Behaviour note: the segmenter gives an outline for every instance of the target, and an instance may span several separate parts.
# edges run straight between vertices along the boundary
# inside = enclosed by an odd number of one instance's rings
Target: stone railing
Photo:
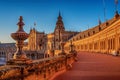
[[[70,68],[72,63],[74,62],[76,58],[76,54],[74,53],[70,53],[72,54],[62,55],[56,56],[54,57],[37,60],[32,61],[32,63],[30,63],[22,65],[7,65],[0,67],[0,80],[48,80],[55,74],[60,71],[69,69]]]

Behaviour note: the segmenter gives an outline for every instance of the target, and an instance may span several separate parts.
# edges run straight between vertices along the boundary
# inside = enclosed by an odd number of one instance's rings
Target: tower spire
[[[116,9],[115,14],[115,18],[119,17],[118,8],[118,0],[115,0],[115,7]]]
[[[59,16],[61,16],[60,10],[59,12]]]
[[[59,10],[59,14],[57,19],[58,19],[56,23],[55,31],[56,29],[60,29],[64,31],[65,30],[64,25],[64,23],[63,23],[60,11]]]
[[[99,17],[98,22],[100,26],[101,22],[101,21]]]
[[[62,20],[61,13],[59,10],[58,20]]]
[[[98,20],[99,26],[99,30],[100,32],[101,28],[100,26],[102,22],[101,21],[99,16]]]

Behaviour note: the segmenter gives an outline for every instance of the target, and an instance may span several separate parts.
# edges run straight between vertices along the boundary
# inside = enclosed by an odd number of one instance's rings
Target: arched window
[[[90,33],[88,31],[88,36],[90,36]]]
[[[93,31],[93,34],[95,34],[95,31]]]
[[[80,38],[81,40],[81,35]]]
[[[84,37],[85,39],[85,34]]]

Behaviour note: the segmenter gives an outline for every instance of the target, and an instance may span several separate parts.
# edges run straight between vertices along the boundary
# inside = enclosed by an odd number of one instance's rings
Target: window
[[[84,37],[85,39],[85,34]]]
[[[80,38],[81,40],[81,35]]]
[[[90,33],[88,31],[88,36],[90,36]]]
[[[93,31],[93,34],[95,34],[95,31]]]

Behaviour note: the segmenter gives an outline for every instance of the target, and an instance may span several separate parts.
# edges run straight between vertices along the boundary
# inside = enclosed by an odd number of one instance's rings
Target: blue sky
[[[17,27],[16,23],[17,24],[19,16],[23,16],[24,22],[25,24],[24,29],[28,34],[31,27],[34,27],[34,22],[36,22],[36,29],[39,31],[45,31],[46,33],[50,33],[54,31],[55,26],[57,19],[59,11],[60,11],[63,18],[64,23],[66,30],[78,31],[83,30],[81,31],[88,29],[88,27],[89,25],[89,28],[98,25],[98,18],[100,18],[103,23],[104,21],[104,11],[103,0],[4,0],[0,0],[0,40],[2,43],[13,42],[15,41],[10,37],[10,34],[16,31],[18,27]],[[104,0],[105,1],[106,13],[106,17],[107,19],[111,19],[114,15],[115,11],[115,5],[114,0]],[[120,4],[119,2],[118,9],[120,12]]]

